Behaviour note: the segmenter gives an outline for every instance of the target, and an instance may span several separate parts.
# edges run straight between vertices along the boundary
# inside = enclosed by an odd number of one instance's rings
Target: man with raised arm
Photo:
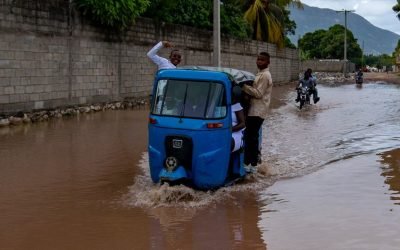
[[[171,48],[174,46],[168,41],[162,41],[158,43],[147,53],[147,56],[158,66],[158,70],[163,69],[174,69],[181,61],[181,55],[179,51],[180,50],[174,49],[172,50],[168,59],[157,55],[157,53],[160,49],[164,47],[167,48]]]

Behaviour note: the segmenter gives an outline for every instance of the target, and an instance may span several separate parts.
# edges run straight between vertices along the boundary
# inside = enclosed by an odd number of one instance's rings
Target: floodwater
[[[300,111],[294,104],[294,86],[275,87],[270,115],[264,124],[263,141],[263,161],[258,174],[250,176],[242,183],[213,192],[202,192],[183,187],[157,186],[150,181],[146,151],[147,139],[147,110],[111,111],[18,127],[0,128],[0,249],[273,249],[400,249],[400,211],[400,86],[382,83],[366,83],[360,89],[353,85],[319,86],[321,101]]]

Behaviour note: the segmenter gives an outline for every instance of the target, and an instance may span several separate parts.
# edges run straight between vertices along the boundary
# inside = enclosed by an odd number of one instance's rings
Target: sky
[[[396,13],[391,9],[397,2],[397,0],[301,0],[301,2],[309,6],[317,7],[322,8],[327,8],[335,10],[354,10],[356,14],[357,14],[363,17],[375,26],[383,29],[391,31],[400,35],[400,19],[397,18]]]

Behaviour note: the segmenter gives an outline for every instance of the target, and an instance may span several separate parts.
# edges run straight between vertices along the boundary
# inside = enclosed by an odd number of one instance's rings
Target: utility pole
[[[364,39],[362,42],[362,52],[361,67],[363,71],[364,57]]]
[[[347,13],[352,12],[356,12],[353,10],[346,10],[344,9],[340,11],[335,11],[338,13],[342,13],[342,11],[345,15],[345,21],[344,38],[344,64],[345,62],[344,72],[345,78],[347,75]]]
[[[214,66],[219,67],[221,66],[221,48],[220,50],[221,45],[220,26],[220,0],[213,0],[213,62]]]
[[[301,56],[302,57],[301,55],[302,51],[301,53],[300,42],[301,37],[302,36],[298,35],[298,43],[297,41],[298,53],[299,67],[299,71],[301,72],[303,68],[302,67],[302,60]]]

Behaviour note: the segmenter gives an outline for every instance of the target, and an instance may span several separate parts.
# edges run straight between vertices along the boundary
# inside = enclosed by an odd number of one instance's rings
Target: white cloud
[[[312,6],[322,8],[327,8],[335,10],[340,10],[344,9],[349,10],[355,10],[355,13],[363,17],[376,26],[396,33],[400,35],[400,20],[396,17],[396,13],[391,9],[397,2],[397,0],[301,0],[302,3]]]

